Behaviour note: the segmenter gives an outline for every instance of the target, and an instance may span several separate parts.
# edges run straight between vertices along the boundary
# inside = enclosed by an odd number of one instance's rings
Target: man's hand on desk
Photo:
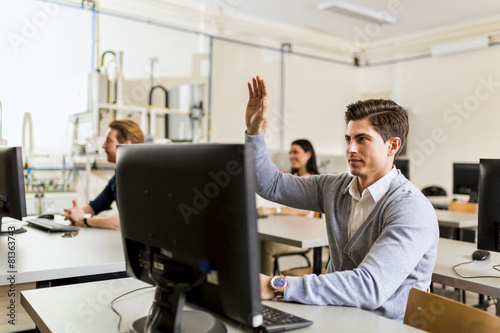
[[[84,219],[85,211],[77,205],[76,201],[74,199],[73,201],[73,207],[66,209],[64,209],[64,211],[61,215],[65,217],[65,220],[69,220],[73,225],[80,226],[80,227],[84,226]]]
[[[274,292],[270,285],[271,277],[268,276],[263,274],[260,274],[260,285],[261,299],[263,300],[267,300],[272,299],[275,297]]]

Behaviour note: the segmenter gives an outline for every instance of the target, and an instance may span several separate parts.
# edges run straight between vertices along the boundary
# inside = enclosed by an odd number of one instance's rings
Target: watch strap
[[[85,218],[84,216],[83,221],[86,227],[90,227],[88,228],[92,227],[92,226],[88,224],[88,220],[86,216]]]

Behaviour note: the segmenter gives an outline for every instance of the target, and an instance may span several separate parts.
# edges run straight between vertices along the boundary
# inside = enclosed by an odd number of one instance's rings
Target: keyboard
[[[65,225],[58,223],[51,219],[41,218],[31,218],[26,220],[29,224],[31,226],[37,227],[48,231],[61,232],[78,231],[79,229],[78,227]]]
[[[264,305],[262,305],[263,309],[263,326],[265,332],[276,332],[287,331],[306,327],[312,325],[313,323],[312,321],[302,318],[280,310]]]

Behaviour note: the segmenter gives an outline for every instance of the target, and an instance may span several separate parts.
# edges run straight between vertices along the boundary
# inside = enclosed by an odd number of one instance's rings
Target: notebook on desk
[[[26,220],[29,224],[31,226],[39,228],[47,231],[56,232],[61,232],[78,231],[79,229],[78,227],[69,225],[66,225],[58,222],[57,219],[53,220],[52,219],[32,217],[33,218],[27,218]]]

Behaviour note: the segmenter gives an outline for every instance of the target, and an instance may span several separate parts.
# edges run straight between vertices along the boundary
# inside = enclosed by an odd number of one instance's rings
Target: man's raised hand
[[[247,129],[247,134],[252,135],[260,134],[265,129],[266,125],[268,104],[269,100],[267,88],[265,81],[258,76],[256,78],[252,78],[252,83],[248,82],[249,97],[245,117]]]

